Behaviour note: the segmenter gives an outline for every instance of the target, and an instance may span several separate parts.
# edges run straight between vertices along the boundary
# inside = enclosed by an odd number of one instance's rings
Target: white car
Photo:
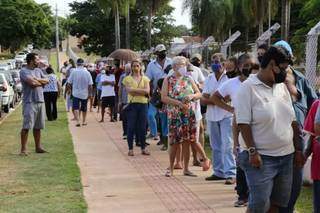
[[[10,108],[10,106],[14,101],[14,91],[12,85],[10,85],[4,73],[0,73],[0,82],[6,90],[7,91],[0,91],[0,93],[2,97],[2,107],[5,113],[8,113]]]
[[[11,70],[11,66],[6,63],[1,63],[0,66],[0,70],[8,71]]]
[[[26,59],[26,53],[22,52],[20,52],[15,56],[15,60],[18,62],[23,63]]]
[[[12,70],[16,68],[16,61],[13,59],[9,59],[11,60],[7,60],[6,62],[10,67],[11,71]]]

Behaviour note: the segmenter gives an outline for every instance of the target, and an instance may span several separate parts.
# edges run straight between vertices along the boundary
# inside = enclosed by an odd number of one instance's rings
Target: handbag
[[[163,104],[161,100],[161,94],[157,89],[157,91],[153,93],[151,99],[150,98],[150,103],[157,108],[160,109],[162,108]]]
[[[128,101],[130,102],[126,104],[122,107],[122,111],[127,111],[129,106],[130,106],[131,102],[133,101],[134,95],[132,95],[132,97],[130,101]],[[137,88],[139,88],[140,84],[142,80],[143,76],[142,76],[138,84]]]

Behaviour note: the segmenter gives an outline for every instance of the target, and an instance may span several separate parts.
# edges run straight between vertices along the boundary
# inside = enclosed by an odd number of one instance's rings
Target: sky
[[[188,11],[187,11],[182,14],[182,0],[172,0],[170,3],[170,5],[174,7],[175,9],[173,16],[176,20],[174,24],[177,25],[185,25],[189,28],[191,28],[191,24],[189,16]],[[67,4],[76,1],[84,1],[82,0],[34,0],[38,3],[48,3],[53,8],[57,7],[56,6],[57,3],[58,5],[58,10],[59,16],[64,16],[68,14],[70,9]]]

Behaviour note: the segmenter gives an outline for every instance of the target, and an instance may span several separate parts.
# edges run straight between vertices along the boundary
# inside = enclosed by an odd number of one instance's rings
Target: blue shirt
[[[102,90],[102,83],[100,81],[102,74],[103,73],[99,73],[96,78],[95,83],[97,84],[97,88],[98,90]]]
[[[164,71],[167,67],[168,66],[172,64],[172,60],[170,58],[166,58],[165,61],[164,65],[162,68],[161,65],[156,61],[158,60],[154,60],[149,63],[147,67],[146,75],[152,82],[153,90],[156,90],[157,88],[157,83],[159,79],[164,78],[165,78],[167,74]]]
[[[312,104],[318,97],[306,78],[305,77],[302,73],[298,71],[291,68],[293,72],[295,79],[295,85],[298,91],[299,95],[297,100],[293,102],[293,106],[296,116],[297,121],[299,125],[303,126],[305,118]]]

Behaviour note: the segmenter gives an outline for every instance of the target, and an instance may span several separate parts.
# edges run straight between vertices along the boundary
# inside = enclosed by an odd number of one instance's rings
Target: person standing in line
[[[99,73],[96,78],[97,92],[97,113],[100,113],[101,103],[101,99],[102,87],[100,79],[101,79],[101,76],[106,74],[106,69],[108,69],[104,66],[101,66],[101,63],[99,63]]]
[[[88,97],[92,89],[93,82],[90,74],[84,67],[84,63],[83,59],[79,58],[77,61],[77,68],[73,71],[68,79],[68,87],[69,91],[72,87],[73,104],[73,108],[75,115],[76,123],[77,121],[76,127],[80,127],[80,110],[82,113],[82,125],[85,126],[87,125],[86,121]]]
[[[125,86],[123,83],[124,78],[129,75],[130,75],[131,71],[131,64],[129,63],[125,65],[125,72],[120,76],[119,83],[119,106],[118,106],[120,114],[120,118],[122,122],[123,134],[123,138],[124,140],[127,139],[127,115],[125,110],[123,110],[123,107],[127,104],[128,96]]]
[[[115,90],[115,106],[118,106],[118,102],[119,98],[118,94],[119,90],[118,86],[121,74],[122,75],[124,71],[124,70],[120,65],[120,60],[116,59],[114,61],[115,68],[113,72],[113,73],[115,77],[114,92]],[[113,113],[113,121],[117,121],[118,119],[118,112],[117,108],[114,108]]]
[[[149,63],[147,67],[146,76],[150,79],[151,83],[151,92],[155,92],[157,88],[157,83],[159,79],[166,77],[171,68],[171,59],[167,57],[166,53],[166,49],[165,45],[161,44],[160,44],[156,46],[155,51],[155,55],[157,55],[157,58]],[[158,137],[157,122],[156,117],[158,113],[158,111],[156,107],[149,103],[148,110],[148,124],[150,129],[150,133],[147,138],[153,138],[158,141]]]
[[[126,88],[128,95],[128,106],[123,110],[126,110],[128,123],[127,134],[127,140],[129,149],[128,156],[134,156],[133,147],[133,142],[134,134],[136,133],[137,140],[140,144],[141,150],[142,155],[150,155],[149,151],[145,149],[146,145],[146,136],[147,116],[147,112],[148,96],[150,92],[149,80],[148,77],[144,76],[141,67],[142,66],[141,62],[137,60],[133,60],[131,63],[131,75],[126,76],[123,81],[123,84]]]
[[[230,79],[222,84],[218,89],[211,97],[211,99],[216,106],[220,108],[230,112],[230,113],[234,113],[234,102],[236,99],[238,90],[243,82],[248,78],[252,71],[251,67],[253,63],[253,58],[248,54],[244,54],[239,57],[237,67],[241,74],[240,76]],[[231,179],[225,183],[227,184],[232,184],[236,182],[236,190],[238,195],[238,199],[234,204],[235,207],[242,207],[247,205],[248,200],[249,192],[244,171],[240,167],[237,160],[236,180]],[[232,128],[234,145],[233,152],[236,157],[238,156],[240,146],[238,142],[239,132],[234,115],[233,120],[233,124]],[[231,99],[231,104],[225,100]]]
[[[228,182],[232,182],[236,176],[236,170],[235,159],[232,152],[232,147],[233,143],[232,136],[232,113],[229,112],[216,106],[210,98],[211,95],[214,94],[221,85],[228,80],[224,66],[225,60],[223,54],[217,53],[212,56],[212,63],[211,68],[214,73],[210,74],[204,85],[204,87],[202,99],[202,103],[207,104],[207,110],[206,117],[208,126],[210,143],[212,151],[213,170],[213,174],[205,179],[208,181],[225,180]]]
[[[114,87],[115,81],[115,75],[110,72],[110,70],[108,70],[107,69],[106,74],[101,75],[100,80],[102,86],[101,99],[101,118],[100,122],[104,122],[105,108],[108,108],[109,110],[110,118],[110,122],[114,122],[116,121],[113,116],[113,113],[115,109],[115,91]]]
[[[72,98],[73,100],[72,93],[72,87],[71,89],[67,89],[66,87],[65,91],[66,95],[65,93],[67,105],[67,112],[69,112],[71,108],[73,115],[73,119],[71,120],[75,120],[75,116],[74,109],[72,107]],[[69,64],[67,68],[66,69],[66,82],[67,82],[69,77],[70,77],[71,74],[76,68],[75,62],[71,59],[69,59]]]
[[[43,129],[45,125],[45,114],[44,105],[43,86],[49,83],[48,79],[45,76],[42,71],[38,68],[39,58],[37,54],[33,53],[29,53],[26,58],[27,66],[21,69],[20,73],[20,77],[23,88],[22,112],[23,114],[23,123],[21,133],[21,147],[20,156],[27,156],[27,143],[29,130],[33,128],[33,133],[35,144],[35,153],[46,153],[46,151],[42,148],[41,143],[41,129]]]
[[[44,92],[44,96],[46,112],[47,117],[48,121],[52,121],[57,119],[57,100],[60,94],[61,88],[60,84],[57,77],[54,73],[54,70],[49,66],[46,70],[48,81],[49,79],[49,83],[45,85],[43,90]]]
[[[292,187],[293,173],[293,160],[297,166],[303,165],[305,160],[301,148],[301,140],[299,140],[299,129],[292,103],[291,96],[285,84],[287,74],[286,70],[289,64],[290,60],[289,52],[281,47],[271,46],[262,58],[261,69],[256,75],[250,76],[241,86],[238,92],[235,103],[236,120],[241,133],[239,139],[241,151],[238,157],[241,168],[245,171],[247,182],[249,189],[249,202],[247,212],[253,213],[278,212],[280,207],[287,207],[290,197]]]
[[[89,111],[92,112],[92,109],[93,107],[96,94],[96,80],[97,74],[95,70],[94,64],[93,63],[89,63],[91,64],[88,64],[87,69],[89,71],[92,78],[93,84],[91,93],[89,95]]]
[[[318,98],[314,90],[311,86],[308,81],[302,73],[296,70],[291,66],[293,63],[293,53],[290,45],[285,41],[279,41],[274,44],[274,46],[278,46],[283,48],[289,52],[290,60],[290,64],[286,70],[287,74],[285,83],[290,93],[294,110],[295,112],[298,125],[300,132],[299,139],[302,146],[298,148],[302,151],[304,149],[304,141],[303,126],[305,118],[313,102],[318,99]],[[303,181],[303,165],[300,167],[296,165],[293,165],[293,179],[291,195],[288,206],[284,208],[280,208],[279,213],[293,213],[295,204],[299,196],[301,189]]]

